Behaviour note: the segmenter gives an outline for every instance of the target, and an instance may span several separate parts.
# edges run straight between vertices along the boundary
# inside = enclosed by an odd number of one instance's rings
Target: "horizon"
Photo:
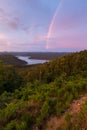
[[[87,0],[53,0],[37,0],[36,4],[34,0],[14,0],[0,0],[0,52],[78,52],[82,50],[86,50],[87,48]]]
[[[0,51],[0,53],[67,53],[71,52],[72,53],[79,52],[87,50],[87,49],[81,49],[75,50],[76,49],[72,50],[61,51],[57,50],[59,51],[51,50],[43,50],[39,51],[41,50],[31,51],[32,50],[28,51]]]
[[[81,49],[83,50],[79,50],[75,51],[76,50],[72,51],[0,51],[0,53],[74,53],[83,51],[87,50],[87,49]]]

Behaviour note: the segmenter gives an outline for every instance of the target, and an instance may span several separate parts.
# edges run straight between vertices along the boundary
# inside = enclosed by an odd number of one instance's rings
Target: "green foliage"
[[[44,84],[40,85],[37,83],[36,85],[36,80],[34,84],[30,83],[27,83],[27,85],[19,90],[17,90],[11,95],[10,95],[6,93],[4,98],[9,96],[11,97],[12,95],[13,99],[11,98],[10,100],[5,107],[5,108],[0,111],[0,124],[3,124],[0,126],[4,127],[4,123],[6,125],[13,120],[17,120],[20,122],[24,121],[26,122],[26,126],[28,129],[28,127],[32,129],[32,128],[34,124],[39,127],[41,127],[43,124],[51,115],[56,114],[57,116],[61,116],[69,107],[73,99],[78,99],[80,96],[81,95],[87,92],[87,88],[85,86],[87,86],[87,84],[86,79],[80,77],[80,79],[66,81],[62,82],[61,87],[58,87],[58,84],[55,82],[58,82],[58,80],[53,82],[49,84]],[[85,89],[83,88],[85,87]],[[82,86],[84,87],[81,87]]]
[[[19,88],[22,84],[22,79],[20,75],[19,77],[19,75],[14,68],[10,65],[7,66],[5,65],[1,62],[0,65],[0,94],[4,92],[5,91],[12,92],[17,88]]]
[[[11,121],[11,122],[7,124],[6,128],[3,129],[5,130],[15,130],[16,128],[15,123],[16,125],[16,120],[15,120]]]
[[[27,126],[25,121],[19,122],[18,122],[15,120],[14,120],[9,123],[7,125],[4,130],[27,130]]]
[[[30,67],[23,71],[23,69],[20,70],[24,73],[22,73],[26,81],[30,82],[34,82],[36,80],[40,80],[42,82],[49,83],[55,80],[56,78],[60,80],[60,84],[59,82],[60,85],[62,80],[63,82],[63,80],[75,76],[75,78],[77,74],[77,77],[80,75],[84,77],[86,77],[87,75],[87,50],[83,51],[82,51],[78,53],[72,53],[67,55],[51,61],[49,63],[45,63],[45,64],[39,66],[33,67],[30,68]]]
[[[42,129],[48,119],[54,114],[59,117],[60,116],[66,112],[73,100],[80,98],[83,94],[87,92],[87,60],[86,55],[87,57],[87,51],[77,53],[68,55],[52,61],[39,66],[28,68],[15,68],[9,65],[4,65],[1,61],[0,66],[0,118],[0,129],[5,130],[28,130],[28,128],[32,130],[37,127],[38,129]],[[72,130],[77,129],[79,130],[79,125],[80,127],[81,123],[79,120],[84,117],[86,122],[87,120],[85,114],[86,112],[87,114],[87,104],[82,108],[84,108],[81,112],[79,116],[79,118],[74,121],[74,117],[72,120],[69,114],[66,115],[66,121],[63,130]],[[73,124],[75,123],[76,121],[76,123],[73,128]],[[20,77],[19,73],[21,74],[22,78]],[[72,127],[73,129],[70,128]]]
[[[40,124],[44,119],[48,118],[49,114],[49,108],[50,110],[49,103],[46,101],[45,101],[41,109],[39,117],[37,119],[37,123]]]

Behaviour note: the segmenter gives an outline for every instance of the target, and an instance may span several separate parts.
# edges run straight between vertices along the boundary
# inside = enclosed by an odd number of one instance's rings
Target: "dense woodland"
[[[51,61],[47,63],[30,67],[29,66],[25,67],[22,66],[20,67],[4,64],[1,60],[0,63],[0,130],[43,130],[47,129],[47,120],[54,115],[58,117],[59,118],[65,113],[70,106],[70,105],[73,101],[78,99],[86,93],[87,93],[87,50],[83,51],[69,54]],[[59,130],[81,130],[82,128],[86,128],[87,130],[87,100],[86,102],[82,107],[81,111],[77,115],[73,115],[72,118],[67,112],[66,118],[64,124],[60,126]]]

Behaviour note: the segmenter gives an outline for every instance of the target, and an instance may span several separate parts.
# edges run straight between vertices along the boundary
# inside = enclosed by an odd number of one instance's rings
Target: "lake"
[[[18,59],[22,60],[27,62],[27,66],[28,65],[41,64],[46,63],[44,62],[48,62],[48,60],[42,60],[34,59],[30,59],[29,56],[17,56]]]

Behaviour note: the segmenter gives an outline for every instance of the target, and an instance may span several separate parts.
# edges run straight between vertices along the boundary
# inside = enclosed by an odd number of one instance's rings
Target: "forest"
[[[59,119],[65,112],[65,119],[63,123],[56,129],[55,130],[78,130],[87,129],[87,101],[86,99],[85,104],[82,105],[81,109],[78,113],[74,114],[71,116],[67,111],[74,100],[78,100],[87,93],[87,50],[86,50],[78,52],[72,53],[71,53],[61,57],[59,57],[41,65],[27,66],[19,66],[19,64],[15,65],[17,66],[12,65],[9,61],[9,64],[4,63],[1,59],[0,64],[0,130],[49,130],[48,127],[47,122],[54,116],[58,118]],[[51,123],[50,130],[54,130],[54,129],[52,125]]]

